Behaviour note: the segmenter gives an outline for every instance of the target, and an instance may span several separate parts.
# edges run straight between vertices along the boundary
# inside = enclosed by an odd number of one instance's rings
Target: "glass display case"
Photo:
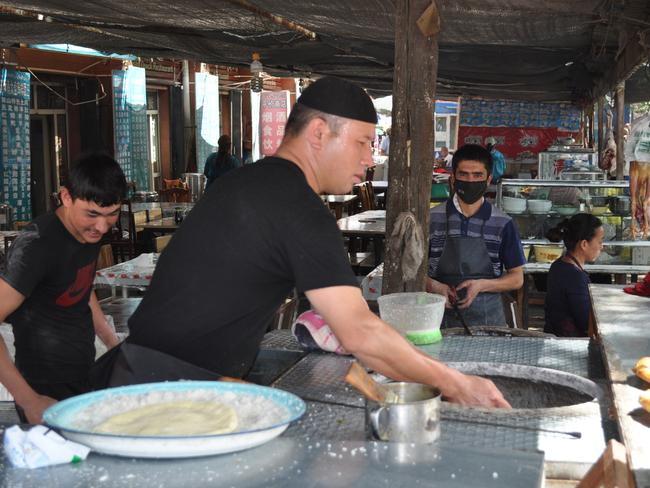
[[[545,236],[549,229],[556,226],[561,220],[579,212],[587,212],[596,216],[602,221],[605,234],[604,249],[595,264],[606,265],[650,265],[650,240],[633,240],[630,235],[629,181],[619,181],[516,179],[503,179],[497,186],[496,206],[511,216],[517,227],[524,245],[532,247],[530,262],[535,262],[535,246],[541,246],[549,243]]]
[[[551,146],[548,151],[540,152],[538,156],[538,178],[546,180],[604,180],[607,176],[598,166],[598,161],[597,154],[594,150],[587,148],[567,146]]]

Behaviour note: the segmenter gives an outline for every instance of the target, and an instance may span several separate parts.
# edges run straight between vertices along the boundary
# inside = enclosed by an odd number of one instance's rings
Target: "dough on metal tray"
[[[184,400],[146,405],[111,416],[96,426],[94,431],[100,433],[151,436],[180,436],[209,435],[230,433],[236,429],[238,422],[237,414],[231,406],[218,402]]]

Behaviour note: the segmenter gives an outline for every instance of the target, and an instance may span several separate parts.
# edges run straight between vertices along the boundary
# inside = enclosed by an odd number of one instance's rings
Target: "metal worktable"
[[[181,460],[154,460],[122,458],[91,454],[87,460],[77,465],[63,465],[32,470],[9,468],[3,452],[0,456],[0,486],[28,488],[57,487],[73,488],[102,487],[163,487],[167,488],[232,487],[240,488],[255,487],[301,488],[306,487],[363,487],[374,488],[380,486],[406,487],[431,486],[444,488],[543,487],[543,454],[536,452],[515,452],[498,449],[482,450],[460,448],[441,443],[425,453],[415,444],[393,444],[369,442],[319,442],[315,439],[280,437],[263,446],[233,454]]]
[[[346,386],[342,380],[351,358],[322,353],[301,354],[299,347],[287,331],[276,331],[265,336],[260,356],[272,361],[292,356],[297,362],[273,381],[273,385],[298,394],[307,401],[307,413],[280,437],[258,448],[233,454],[186,460],[139,460],[92,454],[80,465],[23,470],[8,467],[5,459],[0,457],[0,480],[5,480],[5,486],[39,487],[46,486],[238,486],[392,486],[515,487],[542,486],[544,476],[558,478],[579,477],[604,449],[602,421],[597,403],[570,413],[555,409],[542,415],[527,411],[499,416],[498,420],[508,423],[509,427],[475,424],[468,420],[493,420],[493,413],[444,405],[442,410],[441,439],[436,445],[425,446],[370,442],[366,440],[363,401],[357,392]],[[582,339],[555,340],[531,338],[474,337],[445,337],[441,343],[423,348],[426,353],[446,361],[469,361],[502,362],[552,368],[600,381],[604,378],[599,349]],[[582,439],[517,429],[518,426],[582,431]],[[274,363],[265,369],[280,371]]]
[[[607,395],[600,405],[595,402],[578,407],[501,412],[462,408],[442,403],[441,442],[465,448],[496,448],[546,452],[546,476],[561,479],[580,479],[598,458],[605,447],[605,431],[612,430],[606,419]],[[285,435],[333,440],[360,440],[365,438],[364,423],[364,400],[361,395],[342,381],[352,358],[313,352],[305,357],[272,384],[277,387],[296,394],[308,402],[308,410],[304,418],[291,426]],[[535,366],[558,370],[591,379],[606,389],[600,349],[587,339],[562,339],[447,336],[442,342],[421,348],[426,354],[451,364],[463,361],[496,362]],[[582,432],[582,438],[576,439],[567,436],[533,431],[537,428]],[[496,420],[512,427],[484,425],[475,422],[490,422]]]
[[[631,369],[641,356],[650,356],[650,298],[626,294],[619,285],[601,285],[591,284],[590,289],[596,330],[602,344],[606,368],[612,383],[612,394],[622,439],[628,453],[629,464],[635,476],[637,488],[650,487],[650,446],[648,442],[650,438],[650,414],[642,409],[638,401],[640,393],[649,386],[634,375]]]

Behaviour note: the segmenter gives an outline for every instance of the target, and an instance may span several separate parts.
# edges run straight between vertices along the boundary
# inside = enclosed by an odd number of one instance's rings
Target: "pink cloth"
[[[343,348],[331,329],[327,325],[322,317],[312,310],[308,310],[297,317],[296,321],[292,325],[292,333],[303,347],[307,349],[314,350],[318,349],[343,355],[348,355],[347,351]]]

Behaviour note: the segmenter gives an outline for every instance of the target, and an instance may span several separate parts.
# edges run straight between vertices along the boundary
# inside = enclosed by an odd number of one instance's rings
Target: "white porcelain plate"
[[[305,403],[298,397],[282,390],[250,384],[206,381],[183,381],[145,384],[106,389],[77,396],[64,400],[48,408],[43,415],[44,423],[54,428],[67,438],[85,445],[98,452],[121,456],[155,458],[178,458],[203,456],[233,452],[257,446],[269,441],[282,433],[291,422],[301,417],[305,411]],[[258,417],[254,429],[246,422],[231,433],[216,435],[170,436],[140,436],[97,433],[87,427],[89,415],[99,409],[110,409],[111,402],[122,402],[146,395],[178,395],[183,398],[197,393],[204,394],[226,395],[228,399],[246,402],[254,417]],[[270,404],[279,413],[263,420]]]

